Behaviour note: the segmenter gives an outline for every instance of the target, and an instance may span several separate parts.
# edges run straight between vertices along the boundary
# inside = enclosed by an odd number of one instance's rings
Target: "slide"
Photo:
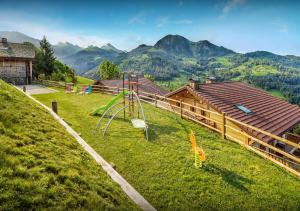
[[[126,91],[121,92],[116,96],[108,103],[107,104],[100,107],[93,112],[92,111],[91,115],[95,115],[100,113],[101,111],[101,113],[105,111],[109,108],[115,104],[126,95],[129,93],[129,92],[125,90]]]

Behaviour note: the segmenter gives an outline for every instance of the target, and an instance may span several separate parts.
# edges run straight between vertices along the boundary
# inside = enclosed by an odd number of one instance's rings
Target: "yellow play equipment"
[[[196,139],[196,138],[192,130],[191,129],[190,135],[190,139],[192,150],[194,153],[194,165],[196,168],[200,168],[202,167],[202,163],[206,160],[205,152],[204,151],[201,147],[197,146]]]

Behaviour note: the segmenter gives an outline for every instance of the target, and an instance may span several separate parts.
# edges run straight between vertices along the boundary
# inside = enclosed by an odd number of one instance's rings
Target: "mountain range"
[[[154,75],[157,80],[172,80],[184,75],[189,76],[193,75],[200,76],[209,74],[227,76],[230,78],[233,75],[237,77],[246,74],[262,75],[268,73],[275,73],[286,70],[299,72],[300,64],[300,57],[290,55],[284,56],[278,55],[265,51],[259,51],[242,54],[233,51],[224,47],[215,45],[207,40],[202,40],[197,42],[193,42],[179,35],[167,35],[159,40],[152,46],[143,44],[128,52],[123,51],[116,48],[111,44],[107,44],[101,47],[94,46],[90,46],[83,48],[68,42],[53,45],[55,56],[64,63],[75,69],[78,74],[94,78],[96,69],[103,60],[110,60],[117,64],[123,71],[131,70]],[[39,47],[39,40],[18,32],[14,32],[0,31],[0,37],[5,37],[12,42],[30,42]]]

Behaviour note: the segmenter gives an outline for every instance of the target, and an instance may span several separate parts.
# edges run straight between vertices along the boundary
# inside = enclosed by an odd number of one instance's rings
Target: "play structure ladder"
[[[108,108],[102,115],[96,127],[97,128],[101,129],[103,131],[103,135],[104,135],[108,127],[111,122],[115,117],[116,115],[128,107],[129,106],[124,106],[123,102],[122,102],[115,104]]]

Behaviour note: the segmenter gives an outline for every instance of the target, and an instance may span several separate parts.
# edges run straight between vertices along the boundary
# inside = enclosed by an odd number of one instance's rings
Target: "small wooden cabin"
[[[35,57],[35,51],[34,47],[28,44],[12,43],[8,42],[6,38],[1,38],[0,43],[0,78],[7,82],[15,84],[30,84],[32,80],[32,64]]]
[[[247,84],[240,82],[228,82],[218,83],[213,80],[209,80],[204,84],[199,84],[195,81],[191,81],[189,85],[185,86],[166,95],[168,97],[178,101],[182,100],[183,104],[183,108],[193,111],[200,114],[199,120],[204,122],[215,128],[220,129],[221,125],[219,125],[213,121],[209,121],[201,116],[209,117],[209,119],[214,120],[218,122],[222,122],[222,116],[201,110],[193,108],[193,106],[188,106],[184,103],[190,104],[207,110],[219,113],[225,113],[225,115],[248,125],[250,125],[278,136],[286,138],[286,133],[298,124],[300,123],[300,107],[289,103],[276,97],[272,96],[263,90],[255,88]],[[244,140],[248,138],[235,130],[242,131],[260,140],[276,146],[282,144],[266,135],[229,121],[225,123],[234,129],[226,128],[226,133],[235,139],[240,140]],[[292,149],[285,146],[281,146],[285,151],[290,152]],[[264,147],[257,146],[264,150],[269,150]],[[177,106],[181,105],[177,101]]]

